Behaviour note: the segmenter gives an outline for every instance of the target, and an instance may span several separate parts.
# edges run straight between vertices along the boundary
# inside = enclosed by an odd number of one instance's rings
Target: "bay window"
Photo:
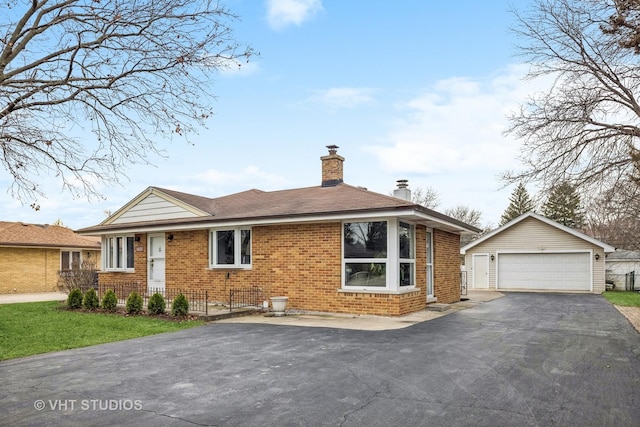
[[[251,230],[242,228],[233,228],[231,229],[218,229],[210,231],[210,267],[215,268],[251,268]]]
[[[400,222],[398,229],[399,251],[399,286],[414,286],[415,284],[414,278],[415,266],[415,226],[406,223]]]
[[[387,221],[374,221],[370,222],[361,222],[343,223],[343,242],[345,287],[368,288],[366,287],[383,288],[387,286],[387,250],[388,244]]]
[[[107,236],[103,241],[102,248],[104,269],[109,271],[130,271],[134,269],[134,236],[132,235]]]
[[[403,287],[415,287],[415,225],[393,219],[389,220],[353,222],[343,222],[343,288],[348,289],[396,291]]]

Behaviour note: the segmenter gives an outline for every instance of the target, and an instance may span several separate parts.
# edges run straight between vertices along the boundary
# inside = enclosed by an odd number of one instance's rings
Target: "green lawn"
[[[603,294],[606,299],[613,304],[623,306],[640,307],[640,293],[633,292],[608,291]]]
[[[94,345],[184,329],[202,325],[201,321],[185,321],[177,322],[148,317],[138,316],[126,317],[113,314],[87,313],[59,310],[60,302],[47,302],[0,304],[0,360],[4,360],[55,351]]]

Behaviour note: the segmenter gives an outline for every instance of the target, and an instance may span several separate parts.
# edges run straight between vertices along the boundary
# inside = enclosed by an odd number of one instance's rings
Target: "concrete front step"
[[[438,303],[427,304],[427,310],[430,311],[434,311],[441,312],[446,311],[450,309],[450,304]]]

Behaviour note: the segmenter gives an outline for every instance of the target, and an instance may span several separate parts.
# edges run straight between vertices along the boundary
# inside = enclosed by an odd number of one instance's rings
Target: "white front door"
[[[148,292],[151,293],[160,292],[164,294],[165,286],[165,236],[163,232],[162,234],[149,234],[148,239]]]
[[[472,264],[473,272],[473,289],[489,289],[489,254],[474,254],[472,258],[473,260]]]

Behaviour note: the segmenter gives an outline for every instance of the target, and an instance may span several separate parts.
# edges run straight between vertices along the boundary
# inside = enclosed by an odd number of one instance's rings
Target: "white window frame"
[[[82,260],[83,258],[81,249],[64,249],[66,250],[61,250],[60,255],[60,271],[71,271],[73,268],[73,253],[79,253],[79,262],[78,269],[82,264]],[[69,265],[65,266],[63,264],[63,253],[69,253]]]
[[[429,302],[436,300],[435,295],[434,270],[434,230],[431,228],[427,228],[426,233],[426,242],[427,246],[426,255],[426,290],[427,298]]]
[[[214,269],[252,269],[253,256],[252,252],[253,242],[253,232],[252,227],[245,227],[228,227],[211,229],[209,233],[209,268]],[[234,264],[218,264],[217,261],[218,257],[217,250],[217,231],[234,231]],[[242,263],[242,231],[247,231],[250,233],[249,246],[249,263]]]
[[[135,238],[134,234],[120,234],[118,235],[113,235],[105,236],[102,241],[102,263],[104,271],[116,271],[133,272],[135,269]],[[134,265],[130,267],[126,264],[129,256],[128,251],[127,239],[132,239],[132,249],[134,253],[132,256],[134,260]],[[118,241],[121,243],[121,265],[118,265],[117,252]]]
[[[342,222],[341,233],[341,242],[342,272],[341,291],[345,292],[352,291],[385,292],[395,293],[416,290],[416,245],[417,241],[416,230],[416,224],[410,221],[405,220],[393,217],[387,218],[367,218],[347,220]],[[387,258],[345,258],[344,237],[344,223],[352,223],[379,222],[384,220],[387,224]],[[346,285],[347,276],[346,267],[346,263],[364,263],[367,262],[386,263],[386,287],[370,286],[360,286]],[[399,256],[399,226],[400,222],[410,225],[412,230],[412,243],[413,259],[401,259]],[[400,286],[400,263],[412,263],[413,285]]]
[[[398,284],[398,288],[405,289],[416,288],[416,227],[414,223],[402,220],[397,221],[398,226],[396,230],[396,240],[398,247],[397,255],[398,253],[398,271],[397,276]],[[400,236],[399,231],[400,227],[400,223],[406,224],[409,228],[410,232],[411,248],[411,258],[400,258]],[[411,264],[411,270],[412,284],[401,286],[400,275],[400,264],[407,264]]]

